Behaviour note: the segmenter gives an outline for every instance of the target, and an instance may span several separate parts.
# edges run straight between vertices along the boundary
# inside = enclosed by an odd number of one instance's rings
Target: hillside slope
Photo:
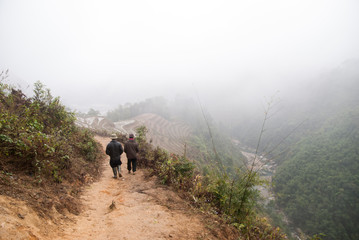
[[[49,90],[44,91],[42,83],[37,82],[35,86],[34,97],[28,98],[19,90],[14,89],[0,81],[0,213],[0,239],[37,239],[37,235],[51,238],[53,232],[60,226],[68,213],[79,214],[80,208],[78,197],[83,186],[87,184],[98,176],[100,172],[98,161],[104,154],[94,139],[92,133],[85,129],[75,126],[73,114],[67,111],[57,98],[52,98]]]
[[[306,122],[295,132],[284,147],[284,152],[278,161],[282,163],[277,172],[275,179],[275,190],[278,196],[279,203],[294,224],[300,227],[308,234],[323,233],[327,235],[326,239],[359,239],[359,233],[356,223],[359,216],[358,194],[359,190],[359,107],[359,80],[359,61],[349,61],[325,76],[319,84],[314,86],[310,95],[307,100],[309,102],[301,107],[307,109],[306,114],[286,115],[289,123],[302,118],[307,118]]]
[[[278,202],[285,210],[296,225],[304,229],[311,234],[321,232],[326,234],[328,239],[359,239],[359,233],[356,223],[359,216],[359,209],[357,204],[359,201],[359,150],[359,109],[349,111],[345,111],[326,121],[321,128],[313,133],[291,148],[292,156],[279,168],[275,179],[276,185],[275,189],[278,194]]]
[[[188,139],[191,132],[191,127],[183,122],[174,120],[170,121],[155,113],[145,113],[130,118],[130,119],[114,122],[104,117],[90,117],[86,118],[82,117],[77,117],[76,125],[94,130],[97,132],[119,132],[123,134],[135,133],[137,128],[141,126],[146,126],[147,130],[147,137],[155,147],[160,147],[170,152],[178,154],[183,154],[184,150],[184,146]]]
[[[122,127],[128,132],[135,132],[136,128],[144,124],[148,130],[147,137],[151,142],[154,146],[158,146],[170,152],[178,154],[183,154],[184,150],[184,145],[188,139],[191,132],[190,127],[184,123],[177,121],[170,121],[156,114],[150,113],[145,113],[132,118],[133,122]]]

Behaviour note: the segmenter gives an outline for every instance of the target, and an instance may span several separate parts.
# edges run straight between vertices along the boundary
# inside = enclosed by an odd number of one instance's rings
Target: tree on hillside
[[[152,97],[154,98],[145,99],[147,100],[137,103],[127,103],[123,105],[120,105],[115,109],[107,113],[107,118],[114,122],[122,120],[126,120],[144,113],[154,113],[159,115],[167,119],[170,117],[167,100],[165,98],[161,97]]]
[[[87,114],[87,116],[92,117],[99,116],[100,115],[100,111],[96,110],[95,110],[92,108],[91,107]]]

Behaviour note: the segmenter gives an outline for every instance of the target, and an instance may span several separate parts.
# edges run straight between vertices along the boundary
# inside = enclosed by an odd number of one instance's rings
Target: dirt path
[[[80,215],[75,217],[73,223],[67,223],[63,228],[63,233],[56,239],[121,239],[125,240],[136,239],[216,239],[204,225],[198,215],[195,215],[189,206],[173,192],[162,186],[157,185],[154,179],[145,179],[145,175],[144,170],[138,170],[136,175],[128,174],[126,167],[127,159],[123,156],[122,173],[124,177],[120,179],[112,179],[112,170],[109,166],[107,157],[103,163],[105,166],[103,174],[99,181],[94,183],[85,190],[82,199],[85,209]],[[109,141],[109,139],[97,137],[97,139],[104,147]],[[114,208],[110,209],[111,203],[114,203]]]

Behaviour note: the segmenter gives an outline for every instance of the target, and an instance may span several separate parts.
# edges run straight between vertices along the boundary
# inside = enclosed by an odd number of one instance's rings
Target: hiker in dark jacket
[[[107,145],[106,150],[106,154],[110,156],[110,166],[112,167],[114,175],[113,178],[117,178],[117,170],[118,172],[119,177],[122,177],[121,170],[121,163],[122,165],[121,156],[122,152],[123,154],[123,149],[121,143],[116,140],[117,138],[116,134],[112,134],[111,137],[112,141]]]
[[[131,173],[131,164],[133,173],[134,176],[136,171],[137,157],[137,153],[139,152],[138,148],[138,144],[134,139],[134,134],[130,133],[132,134],[129,134],[129,140],[125,143],[124,147],[124,151],[126,154],[128,160],[127,165],[128,173]]]

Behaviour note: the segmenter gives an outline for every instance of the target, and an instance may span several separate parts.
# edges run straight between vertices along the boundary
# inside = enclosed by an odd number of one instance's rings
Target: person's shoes
[[[134,175],[135,175],[135,172],[131,173]]]
[[[128,173],[130,174],[131,172],[129,169]]]
[[[122,176],[122,174],[120,172],[119,175],[120,179]]]
[[[113,176],[114,179],[118,178],[116,177],[118,176]]]

